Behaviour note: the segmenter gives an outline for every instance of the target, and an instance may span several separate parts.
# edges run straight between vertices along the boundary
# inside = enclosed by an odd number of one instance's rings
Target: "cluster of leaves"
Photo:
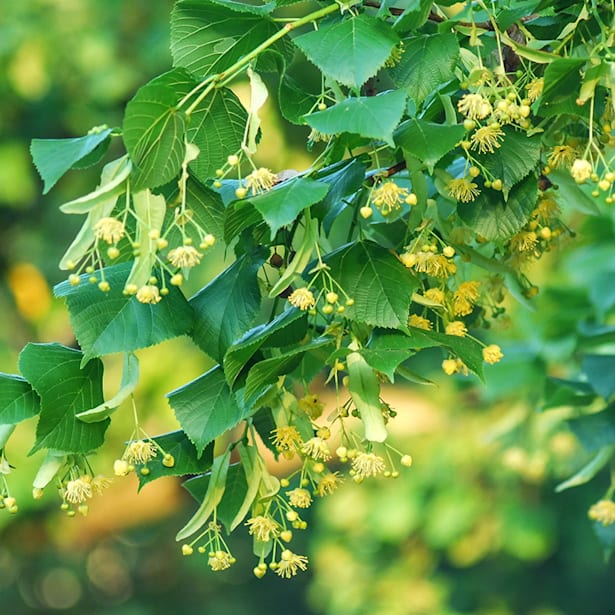
[[[403,364],[425,348],[442,348],[446,374],[473,372],[482,378],[483,362],[496,363],[502,356],[497,345],[486,346],[468,333],[498,321],[506,288],[525,305],[536,291],[521,268],[567,236],[559,208],[597,209],[596,196],[581,185],[588,178],[609,190],[613,90],[608,52],[614,10],[610,2],[559,4],[536,1],[486,3],[416,2],[403,9],[392,3],[355,2],[317,5],[311,13],[279,1],[261,5],[224,0],[177,0],[171,22],[172,69],[142,86],[127,105],[122,128],[99,127],[83,138],[32,142],[32,155],[48,191],[67,170],[100,163],[113,139],[122,140],[127,154],[105,165],[97,189],[60,207],[65,214],[87,216],[60,266],[73,272],[55,293],[65,299],[80,351],[53,344],[28,344],[19,357],[20,375],[4,375],[0,381],[0,448],[3,452],[15,423],[39,416],[34,450],[50,450],[34,486],[40,490],[59,476],[61,494],[71,493],[61,468],[75,466],[84,474],[83,458],[101,446],[112,415],[130,396],[139,379],[135,351],[187,334],[217,365],[167,396],[182,430],[149,439],[149,457],[127,455],[138,466],[141,485],[161,476],[210,473],[188,487],[202,505],[177,538],[206,542],[211,568],[220,570],[233,562],[216,522],[234,530],[250,513],[261,574],[266,556],[280,576],[293,576],[305,560],[282,547],[290,529],[305,526],[294,509],[310,505],[309,485],[321,496],[334,489],[338,475],[325,469],[330,433],[337,434],[339,462],[351,461],[355,481],[381,473],[397,475],[387,440],[387,422],[396,415],[380,397],[380,382],[400,375],[418,383],[425,380]],[[258,112],[269,95],[265,81],[276,84],[280,111],[289,122],[309,128],[308,145],[315,153],[311,168],[297,173],[258,168],[253,161],[262,137]],[[236,256],[228,268],[187,300],[180,287],[191,271],[214,240],[223,242]],[[126,354],[124,374],[117,396],[102,398],[103,355]],[[302,467],[282,483],[268,473],[261,455],[262,445],[288,458],[299,456]],[[326,365],[336,389],[336,408],[326,413],[308,388]],[[246,109],[231,87],[244,74],[249,78],[251,99]],[[255,519],[266,519],[268,531],[255,531]],[[214,456],[215,441],[225,441],[222,454]],[[4,464],[2,493],[10,499]],[[309,91],[310,82],[321,82],[320,91]]]

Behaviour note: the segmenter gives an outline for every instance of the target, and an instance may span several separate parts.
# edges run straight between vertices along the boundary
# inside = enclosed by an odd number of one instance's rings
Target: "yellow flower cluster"
[[[590,507],[588,514],[589,518],[605,526],[611,525],[615,523],[615,503],[611,500],[601,500]]]

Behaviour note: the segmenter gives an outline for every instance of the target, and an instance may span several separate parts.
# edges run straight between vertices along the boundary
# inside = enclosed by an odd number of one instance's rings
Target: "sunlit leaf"
[[[195,316],[194,328],[191,335],[196,344],[211,357],[220,362],[223,360],[225,352],[233,342],[250,329],[259,310],[261,297],[256,274],[266,258],[264,254],[258,254],[251,258],[245,256],[238,259],[228,268],[209,283],[190,299],[190,304],[194,310]]]
[[[210,469],[213,461],[213,445],[208,446],[203,453],[199,454],[191,441],[181,429],[162,435],[156,436],[151,439],[167,453],[172,456],[174,462],[171,467],[163,463],[165,457],[159,450],[156,457],[147,463],[148,473],[136,472],[139,479],[139,489],[156,479],[167,476],[182,476],[200,474]]]
[[[6,374],[0,372],[0,424],[5,425],[15,424],[37,415],[40,411],[40,404],[38,396],[28,381],[18,375]]]
[[[141,88],[127,105],[124,117],[123,128],[124,141],[132,161],[139,171],[134,188],[138,190],[144,188],[155,188],[166,183],[175,177],[179,171],[184,157],[185,147],[184,139],[186,128],[186,119],[183,111],[177,108],[177,96],[172,88],[161,85],[147,84]]]
[[[93,131],[84,137],[67,139],[32,139],[30,150],[35,165],[44,182],[43,194],[47,193],[63,175],[77,163],[94,151],[97,147],[106,141],[111,133],[111,129],[107,128],[98,131]]]
[[[40,398],[40,414],[36,432],[36,440],[31,453],[45,447],[65,452],[86,453],[96,449],[103,443],[105,432],[109,424],[109,418],[91,425],[78,420],[76,415],[103,402],[102,384],[103,370],[102,362],[97,359],[89,361],[82,367],[84,356],[82,352],[57,344],[34,344],[30,343],[21,351],[18,368]]]
[[[353,305],[346,308],[344,315],[349,319],[385,328],[406,329],[410,303],[413,291],[418,287],[418,281],[399,260],[387,250],[371,242],[360,242],[340,248],[326,259],[335,279],[354,301]]]
[[[408,94],[419,106],[427,96],[454,76],[453,70],[459,53],[459,47],[456,36],[451,33],[439,33],[431,35],[420,35],[404,40],[404,52],[400,62],[389,71],[396,86],[405,89]]]
[[[220,366],[216,366],[196,379],[169,393],[167,397],[183,430],[194,445],[199,456],[203,453],[206,446],[229,429],[234,427],[249,414],[243,405],[238,404],[226,381],[224,374]]]
[[[324,111],[319,111],[306,116],[305,120],[313,128],[324,134],[332,135],[345,132],[357,134],[363,137],[379,139],[393,146],[393,132],[399,123],[405,110],[406,94],[401,90],[394,90],[370,97],[364,97],[348,98]]]
[[[103,294],[96,285],[88,283],[88,275],[82,275],[80,285],[74,286],[67,282],[57,285],[54,290],[56,296],[65,298],[74,332],[84,352],[84,360],[116,352],[128,352],[154,345],[171,338],[188,333],[192,327],[193,311],[178,287],[169,286],[169,294],[157,304],[148,304],[140,303],[135,296],[124,296],[123,289],[132,263],[123,263],[105,269],[105,278],[110,286],[110,291]]]
[[[389,25],[384,21],[362,14],[355,17],[334,23],[302,35],[294,39],[295,43],[311,61],[323,72],[340,83],[349,87],[358,88],[377,73],[389,57],[395,45],[399,43],[399,38]]]

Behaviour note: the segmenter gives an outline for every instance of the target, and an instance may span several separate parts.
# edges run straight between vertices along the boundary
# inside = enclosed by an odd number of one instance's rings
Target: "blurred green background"
[[[393,439],[400,449],[412,453],[416,464],[397,480],[382,480],[358,486],[349,484],[311,510],[309,530],[298,539],[297,551],[310,555],[310,572],[291,581],[253,578],[250,540],[239,531],[230,541],[239,562],[228,572],[212,574],[201,557],[182,558],[173,537],[195,506],[174,480],[149,484],[138,497],[133,477],[115,481],[104,497],[94,500],[88,518],[67,519],[52,492],[36,503],[31,499],[31,481],[42,458],[27,456],[34,424],[20,425],[6,452],[17,469],[9,478],[20,504],[20,515],[0,514],[0,612],[150,615],[168,613],[230,615],[293,614],[367,615],[613,615],[613,563],[606,564],[587,517],[587,508],[601,497],[610,481],[606,471],[588,486],[555,494],[554,487],[588,459],[565,424],[570,408],[539,412],[545,376],[575,374],[580,329],[611,325],[615,301],[604,282],[615,277],[613,214],[606,210],[596,218],[567,217],[579,234],[560,253],[544,259],[531,274],[542,288],[533,313],[511,306],[512,319],[491,335],[506,349],[506,361],[487,370],[487,387],[467,379],[447,379],[438,372],[441,356],[422,352],[413,369],[435,380],[437,387],[391,386],[383,397],[398,411]],[[18,352],[27,341],[73,342],[67,314],[49,289],[64,276],[55,266],[81,222],[59,213],[57,206],[96,185],[96,170],[71,172],[45,197],[28,153],[30,139],[82,136],[95,124],[120,125],[124,105],[139,86],[169,67],[168,28],[171,0],[25,0],[2,3],[0,20],[0,370],[15,373]],[[143,374],[137,400],[146,430],[154,434],[177,427],[163,394],[203,372],[209,361],[187,341],[180,339],[140,353]],[[266,110],[261,161],[275,170],[306,167],[305,131],[285,129],[273,103]],[[107,458],[94,459],[95,471],[109,474],[131,431],[130,416],[118,415],[108,433]],[[201,282],[224,266],[221,247],[203,270]],[[106,361],[109,390],[119,378],[120,367],[113,356]]]

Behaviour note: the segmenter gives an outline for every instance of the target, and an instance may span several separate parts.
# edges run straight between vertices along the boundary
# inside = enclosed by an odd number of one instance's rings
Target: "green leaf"
[[[271,190],[264,193],[247,199],[261,215],[270,228],[272,238],[280,228],[293,222],[302,210],[322,200],[326,195],[329,188],[327,184],[307,178],[298,177],[280,183]]]
[[[313,128],[324,134],[354,133],[364,137],[382,140],[393,147],[393,132],[402,118],[406,103],[406,95],[401,89],[382,93],[376,96],[348,98],[324,111],[313,113],[305,117],[306,122]]]
[[[269,293],[269,298],[274,298],[284,291],[293,283],[296,278],[299,278],[306,267],[310,263],[316,240],[318,236],[318,221],[311,219],[306,212],[304,230],[300,245],[296,248],[296,252],[293,258],[278,281],[274,284]]]
[[[219,456],[213,461],[208,488],[201,506],[190,520],[177,534],[176,539],[178,541],[188,538],[200,529],[207,521],[216,507],[220,502],[224,493],[227,475],[230,462],[231,449],[229,447],[224,454]]]
[[[558,493],[567,489],[585,484],[595,477],[601,469],[607,465],[615,452],[615,445],[601,447],[596,455],[587,464],[568,479],[558,484],[555,489]]]
[[[508,195],[509,189],[526,177],[535,170],[539,162],[541,151],[541,141],[539,136],[528,137],[524,134],[509,128],[504,128],[505,136],[500,148],[498,148],[491,154],[480,155],[476,158],[492,173],[494,177],[502,180],[504,188],[504,197]]]
[[[190,168],[197,178],[203,182],[215,176],[215,171],[226,163],[228,153],[238,151],[242,143],[248,115],[245,109],[236,95],[229,88],[218,88],[208,96],[191,115],[186,138],[197,145],[200,150],[199,156],[190,164]]]
[[[389,70],[392,80],[397,87],[404,88],[409,96],[419,105],[432,93],[438,90],[441,85],[451,80],[454,76],[454,69],[459,53],[459,47],[456,36],[451,33],[439,33],[432,35],[420,35],[404,40],[404,52],[398,65]]]
[[[0,450],[4,448],[10,437],[15,429],[16,425],[12,424],[8,424],[6,425],[0,424]]]
[[[100,131],[95,131],[83,137],[67,139],[33,139],[30,148],[33,161],[44,183],[43,194],[47,194],[60,178],[77,163],[93,151],[108,138],[112,131],[108,128]]]
[[[280,452],[273,445],[271,438],[271,432],[276,428],[276,424],[273,418],[271,408],[267,407],[262,407],[251,417],[252,423],[262,442],[273,454],[277,461]]]
[[[263,477],[263,468],[262,460],[254,451],[254,447],[246,446],[240,442],[237,446],[242,462],[230,466],[226,478],[226,485],[223,496],[217,508],[217,517],[225,526],[228,533],[232,532],[244,519],[259,491]],[[196,500],[200,502],[205,498],[210,481],[210,475],[195,477],[186,481],[183,485]]]
[[[318,103],[318,96],[303,89],[303,84],[299,83],[292,77],[285,72],[279,83],[278,99],[280,112],[286,120],[294,124],[303,125],[305,122],[303,116],[309,113]]]
[[[559,113],[562,104],[568,105],[572,101],[572,112],[576,105],[575,101],[581,84],[580,71],[581,67],[585,64],[585,60],[578,58],[559,58],[551,62],[547,67],[544,74],[544,86],[540,101],[539,113]]]
[[[149,236],[154,231],[161,235],[162,228],[166,211],[166,201],[162,195],[153,195],[149,189],[145,189],[133,194],[133,205],[137,220],[135,241],[140,246],[139,255],[135,258],[129,275],[124,286],[132,285],[139,288],[147,284],[152,274],[152,269],[157,261],[157,241]]]
[[[229,8],[234,11],[242,13],[249,13],[257,15],[266,15],[271,13],[276,7],[276,3],[272,1],[264,4],[260,4],[243,2],[238,2],[234,0],[208,0],[214,4]]]
[[[329,338],[320,338],[311,341],[268,359],[259,362],[252,366],[247,375],[244,397],[247,405],[268,385],[276,382],[279,376],[288,374],[295,369],[300,362],[306,352],[333,343]]]
[[[519,231],[527,223],[536,203],[538,185],[535,175],[531,175],[511,189],[507,202],[502,195],[492,190],[485,189],[473,202],[458,204],[457,210],[461,219],[478,234],[490,241],[507,240]]]
[[[585,449],[589,452],[597,450],[605,446],[609,446],[615,443],[615,404],[611,404],[599,412],[582,416],[568,421],[568,425]]]
[[[363,423],[365,439],[371,442],[384,442],[388,434],[384,421],[380,399],[380,385],[376,374],[359,352],[354,351],[348,354],[346,361],[348,373],[348,387],[351,397]]]
[[[418,281],[401,262],[387,250],[371,242],[359,242],[342,247],[327,257],[326,262],[330,266],[333,277],[354,300],[354,305],[347,307],[344,315],[349,319],[380,327],[406,330],[410,303],[413,291],[418,287]]]
[[[588,354],[583,356],[582,368],[587,380],[593,389],[597,393],[607,401],[615,394],[615,356],[611,355],[590,355]]]
[[[466,131],[462,125],[447,126],[412,118],[402,123],[394,134],[396,143],[421,161],[425,163],[431,173],[434,167],[441,158],[454,149],[456,145],[463,137]]]
[[[255,446],[249,446],[240,441],[238,448],[247,488],[241,505],[236,511],[227,528],[229,532],[233,531],[243,520],[247,514],[258,493],[266,471],[262,458]]]
[[[138,382],[139,376],[139,365],[137,357],[132,353],[125,353],[124,358],[122,378],[119,390],[113,397],[99,405],[91,409],[79,413],[75,416],[80,420],[86,423],[92,423],[101,421],[110,416],[134,391]]]
[[[261,347],[280,346],[287,346],[297,343],[304,338],[307,328],[307,315],[296,308],[291,308],[282,313],[269,323],[260,325],[250,330],[227,350],[223,363],[225,375],[228,384],[232,387],[242,369]]]
[[[174,65],[184,67],[198,78],[203,78],[224,71],[278,31],[278,27],[272,20],[261,14],[239,13],[235,10],[207,0],[179,0],[173,9],[171,23],[171,51]]]
[[[122,157],[105,165],[101,174],[101,182],[95,191],[66,203],[60,206],[60,210],[64,213],[69,214],[85,214],[100,206],[106,206],[111,202],[115,203],[116,198],[125,191],[125,182],[132,170],[132,164],[126,156]]]
[[[40,398],[40,416],[36,432],[36,439],[31,454],[44,447],[66,452],[87,453],[96,449],[103,443],[105,432],[110,422],[108,419],[94,424],[87,424],[77,419],[76,415],[103,402],[102,384],[103,370],[102,361],[95,359],[81,367],[84,356],[82,352],[57,344],[34,344],[30,343],[20,352],[19,363],[20,371],[32,386]]]
[[[261,297],[256,273],[265,261],[265,253],[259,253],[252,256],[243,255],[190,299],[190,304],[194,310],[195,316],[194,328],[191,335],[196,344],[205,352],[217,361],[222,362],[224,355],[233,342],[250,329],[259,310]]]
[[[593,197],[588,194],[585,187],[578,184],[575,181],[567,170],[555,169],[549,175],[549,179],[558,189],[558,202],[561,203],[564,209],[570,208],[571,210],[594,216],[600,215],[600,210]]]
[[[224,494],[217,508],[217,519],[225,526],[228,533],[232,532],[231,527],[235,518],[239,512],[246,497],[248,488],[245,472],[242,464],[238,463],[230,466],[227,476]]]
[[[157,457],[147,463],[149,473],[145,475],[140,472],[136,473],[139,480],[139,489],[152,481],[162,477],[171,476],[181,476],[199,474],[205,472],[211,467],[213,459],[213,444],[207,447],[204,454],[198,454],[193,444],[182,430],[178,430],[152,438],[166,453],[172,455],[175,463],[172,467],[168,467],[163,464],[163,454],[159,451]]]
[[[394,24],[394,29],[398,32],[406,32],[418,28],[424,24],[428,18],[433,5],[433,0],[410,0],[404,3],[404,11],[397,19]]]
[[[467,337],[454,336],[415,328],[411,328],[410,338],[415,349],[437,346],[443,346],[448,348],[458,357],[463,361],[466,366],[480,378],[483,379],[483,365],[482,346],[477,342]]]
[[[328,77],[351,88],[358,88],[377,73],[390,56],[393,49],[399,42],[399,38],[390,26],[379,19],[362,14],[309,32],[294,39],[295,44],[301,49],[308,59],[313,63]]]
[[[0,425],[7,425],[15,424],[37,415],[40,411],[40,404],[38,396],[32,388],[29,382],[17,375],[8,374],[0,372]]]
[[[184,113],[177,108],[177,96],[173,88],[162,85],[148,84],[138,90],[136,94],[126,106],[123,125],[123,138],[132,161],[139,171],[135,181],[134,189],[153,188],[163,185],[173,179],[178,173],[184,158],[185,146],[186,119]]]
[[[52,450],[48,450],[44,459],[33,481],[33,488],[38,489],[44,489],[54,478],[66,462],[66,457],[65,453]]]
[[[334,222],[351,200],[353,196],[362,186],[365,179],[366,167],[363,161],[358,158],[351,158],[322,169],[315,177],[321,183],[328,184],[329,190],[321,203],[311,208],[312,215],[322,221],[325,232],[329,233]]]
[[[392,383],[394,379],[397,367],[414,353],[412,341],[407,335],[387,332],[379,334],[373,336],[369,343],[368,347],[362,348],[360,353],[368,364],[374,369],[385,374]]]
[[[106,200],[101,202],[88,212],[86,220],[73,241],[63,256],[58,267],[63,270],[67,270],[80,261],[89,250],[95,240],[94,226],[100,219],[110,216],[115,206],[117,199],[117,195],[113,195]]]
[[[543,410],[565,406],[588,406],[595,398],[595,394],[590,384],[586,382],[566,380],[551,377],[546,379],[545,386],[544,402],[542,406]]]
[[[222,368],[218,365],[199,377],[166,395],[183,430],[193,443],[199,456],[207,446],[216,438],[235,426],[250,414],[243,406],[238,404],[227,383]]]
[[[191,175],[186,182],[186,206],[195,222],[207,232],[213,234],[218,240],[224,236],[224,222],[226,211],[219,192],[208,188]],[[178,204],[178,194],[177,184],[172,183],[164,193],[168,204]],[[173,228],[166,236],[170,244],[182,242],[181,233]],[[184,229],[195,245],[199,245],[200,237],[190,224]],[[168,215],[173,216],[174,212],[170,210]]]
[[[174,286],[168,286],[169,294],[157,304],[142,304],[134,297],[124,296],[123,290],[131,263],[123,263],[105,269],[105,279],[110,283],[110,292],[102,293],[96,286],[87,282],[88,274],[81,276],[81,283],[75,287],[66,281],[53,288],[56,296],[65,298],[74,332],[84,353],[84,361],[100,356],[116,352],[128,352],[154,345],[171,338],[186,334],[191,330],[193,316],[192,309],[179,289]]]
[[[251,227],[264,226],[265,224],[260,214],[252,205],[248,200],[238,200],[230,204],[226,211],[224,230],[224,240],[228,245],[246,229]]]

